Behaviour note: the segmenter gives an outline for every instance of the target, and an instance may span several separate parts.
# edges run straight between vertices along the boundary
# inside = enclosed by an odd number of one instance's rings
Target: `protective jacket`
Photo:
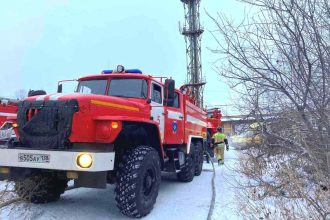
[[[212,136],[214,142],[213,144],[220,147],[220,146],[224,146],[225,144],[227,145],[228,143],[227,138],[225,134],[220,132],[216,132],[213,136],[213,138]]]
[[[229,149],[228,145],[228,141],[225,134],[220,132],[218,132],[213,135],[212,141],[214,145],[215,149],[214,149],[216,157],[218,161],[218,164],[223,164],[224,162],[224,151],[225,143],[227,147],[227,151]]]

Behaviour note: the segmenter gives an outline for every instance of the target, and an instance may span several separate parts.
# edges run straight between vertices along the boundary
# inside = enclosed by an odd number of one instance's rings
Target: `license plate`
[[[23,153],[19,153],[18,156],[18,162],[22,162],[39,163],[49,163],[50,161],[50,155],[46,154],[35,154]]]

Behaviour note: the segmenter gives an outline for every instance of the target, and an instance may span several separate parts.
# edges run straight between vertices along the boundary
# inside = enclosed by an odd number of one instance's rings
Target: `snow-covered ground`
[[[40,205],[21,203],[9,206],[0,210],[0,219],[60,219],[91,219],[95,220],[102,219],[131,219],[122,215],[116,207],[114,197],[114,185],[108,185],[108,189],[88,189],[84,188],[74,189],[65,192],[57,202]],[[177,181],[175,175],[163,174],[159,194],[154,208],[150,214],[142,219],[156,219],[160,220],[165,219],[179,220],[183,219],[198,220],[202,220],[207,219],[209,209],[212,196],[212,189],[211,185],[212,175],[212,165],[205,163],[202,174],[189,183],[182,183]],[[215,165],[216,173],[216,200],[213,218],[214,220],[231,219],[241,219],[238,215],[234,191],[235,181],[237,174],[231,169],[237,165],[238,151],[231,150],[226,153],[225,165]]]

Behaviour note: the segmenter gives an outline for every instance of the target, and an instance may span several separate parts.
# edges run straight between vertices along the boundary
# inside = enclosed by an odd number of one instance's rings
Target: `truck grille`
[[[28,109],[26,113],[27,113],[27,121],[30,121],[34,115],[35,115],[40,112],[41,109],[33,108],[29,108],[31,109]]]
[[[69,142],[68,138],[69,138],[71,131],[73,114],[78,111],[78,104],[77,100],[60,101],[56,100],[57,101],[24,101],[19,103],[19,108],[17,116],[17,121],[19,126],[18,129],[20,137],[20,145],[24,147],[40,149],[67,149]]]

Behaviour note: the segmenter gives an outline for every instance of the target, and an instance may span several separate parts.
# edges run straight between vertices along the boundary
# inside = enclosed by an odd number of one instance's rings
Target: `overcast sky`
[[[98,73],[105,69],[115,68],[117,64],[122,64],[127,68],[139,68],[144,72],[154,75],[171,76],[176,80],[177,88],[184,83],[186,75],[186,66],[185,43],[183,36],[178,32],[179,20],[183,24],[184,13],[183,6],[180,0],[124,0],[117,1],[100,0],[0,0],[0,96],[13,97],[18,89],[43,89],[50,93],[56,92],[57,81],[64,79],[73,79],[83,75]],[[212,62],[217,59],[206,47],[214,47],[215,43],[209,31],[216,28],[209,17],[205,14],[205,10],[215,16],[218,11],[238,19],[242,17],[244,7],[234,0],[201,0],[201,19],[205,29],[202,42],[202,56],[203,72],[208,83],[205,88],[205,104],[228,104],[232,102],[229,89],[212,69]]]

